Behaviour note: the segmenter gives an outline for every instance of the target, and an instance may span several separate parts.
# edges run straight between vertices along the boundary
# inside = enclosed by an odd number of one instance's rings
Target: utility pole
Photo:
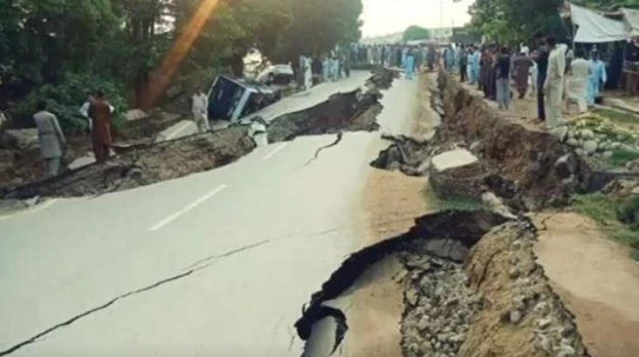
[[[444,27],[443,12],[444,0],[440,0],[440,26],[438,27],[442,28]]]

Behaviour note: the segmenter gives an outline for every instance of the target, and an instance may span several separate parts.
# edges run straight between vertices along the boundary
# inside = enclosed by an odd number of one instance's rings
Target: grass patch
[[[483,202],[470,199],[457,198],[451,199],[444,199],[439,197],[429,185],[424,191],[425,198],[429,206],[436,210],[441,211],[449,210],[464,211],[471,211],[490,210]]]
[[[634,152],[626,150],[620,149],[614,151],[612,156],[608,160],[613,166],[618,167],[623,166],[629,162],[639,159],[639,152]]]
[[[624,112],[606,109],[596,109],[592,112],[601,116],[609,119],[616,122],[625,123],[639,124],[639,116],[631,113]]]
[[[629,208],[628,204],[624,205],[601,193],[595,193],[586,195],[578,195],[573,197],[572,207],[575,211],[591,218],[598,222],[602,226],[602,230],[607,233],[609,237],[623,244],[633,247],[635,250],[632,254],[632,259],[639,260],[639,230],[623,224],[619,219],[624,215]]]

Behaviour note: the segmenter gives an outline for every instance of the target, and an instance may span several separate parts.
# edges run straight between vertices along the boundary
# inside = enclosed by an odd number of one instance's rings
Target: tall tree
[[[425,40],[430,38],[430,31],[427,29],[419,26],[413,25],[407,28],[403,34],[403,40],[406,41],[421,40]]]

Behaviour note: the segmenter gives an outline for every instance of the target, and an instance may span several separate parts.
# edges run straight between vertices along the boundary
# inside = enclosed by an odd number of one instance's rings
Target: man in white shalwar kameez
[[[591,73],[590,62],[584,58],[580,52],[577,52],[575,58],[572,62],[570,68],[570,76],[567,81],[566,96],[568,101],[574,101],[577,103],[580,113],[584,113],[588,110],[587,101],[587,91],[588,79]]]
[[[548,112],[549,112],[547,124],[548,128],[553,128],[563,124],[562,113],[562,100],[565,74],[567,45],[563,44],[557,45],[556,40],[552,37],[547,37],[547,43],[551,51],[549,55],[548,63],[547,76],[544,85],[544,92],[548,99]]]
[[[196,124],[199,132],[209,131],[210,127],[208,119],[208,113],[209,103],[208,96],[204,93],[202,91],[200,87],[196,87],[196,91],[192,98],[192,111],[194,118]]]
[[[313,80],[312,71],[312,61],[310,57],[306,59],[304,70],[304,86],[306,91],[308,91],[311,89]]]

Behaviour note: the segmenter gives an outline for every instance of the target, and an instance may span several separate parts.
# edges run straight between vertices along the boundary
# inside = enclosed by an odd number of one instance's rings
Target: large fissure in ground
[[[157,143],[148,142],[122,149],[119,153],[104,164],[94,164],[67,172],[57,177],[0,192],[4,198],[21,199],[37,196],[55,196],[60,197],[94,195],[129,189],[217,168],[234,162],[254,149],[256,145],[250,134],[250,126],[237,124],[214,132],[198,134],[174,140]],[[396,73],[383,69],[374,70],[371,77],[363,87],[346,93],[337,93],[326,100],[310,108],[297,112],[283,115],[273,120],[267,127],[269,142],[274,142],[291,140],[298,136],[338,133],[345,131],[374,131],[379,129],[376,118],[383,106],[378,102],[381,98],[380,89],[389,88]]]
[[[486,192],[492,192],[517,211],[526,211],[548,206],[562,205],[568,202],[570,196],[576,192],[584,192],[601,186],[608,178],[593,173],[589,166],[569,146],[564,144],[552,134],[528,129],[489,107],[482,98],[472,94],[449,74],[441,72],[431,90],[431,106],[435,115],[440,117],[440,125],[432,139],[420,141],[405,137],[391,137],[392,145],[381,153],[371,165],[377,168],[394,170],[398,169],[409,175],[420,176],[429,176],[431,183],[438,188],[439,193],[451,196],[458,195],[477,200]],[[441,170],[432,163],[433,156],[463,148],[476,157],[477,161]]]
[[[353,254],[340,266],[311,298],[296,326],[299,336],[307,342],[302,356],[316,356],[313,351],[319,350],[311,344],[323,343],[330,344],[329,350],[334,352],[348,336],[348,323],[345,313],[329,303],[350,289],[364,273],[386,257],[397,256],[404,266],[399,288],[403,290],[405,307],[400,328],[402,336],[401,347],[404,356],[547,356],[588,356],[570,314],[550,287],[541,267],[537,265],[531,248],[537,234],[533,226],[528,220],[512,220],[497,214],[485,211],[443,211],[416,219],[414,226],[406,233],[371,246]],[[313,338],[315,334],[326,334],[325,319],[335,320],[329,340]]]

